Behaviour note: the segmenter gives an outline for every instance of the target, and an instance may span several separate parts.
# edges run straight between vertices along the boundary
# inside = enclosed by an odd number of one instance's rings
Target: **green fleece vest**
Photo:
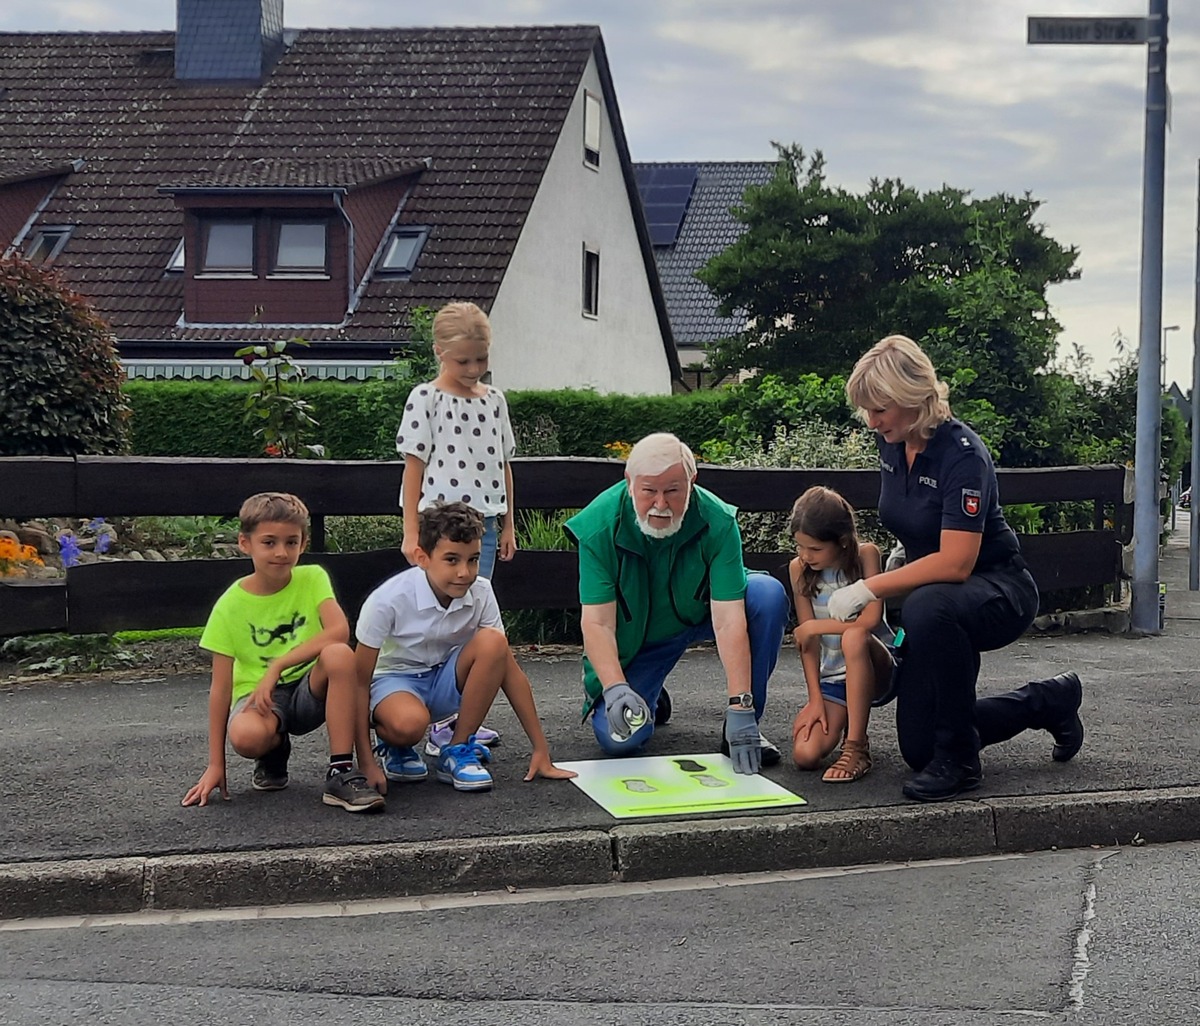
[[[581,552],[579,564],[581,582],[594,566],[616,582],[616,637],[620,664],[627,667],[644,645],[650,608],[651,589],[660,596],[664,588],[683,627],[699,625],[711,615],[710,570],[715,559],[731,544],[741,555],[741,538],[736,519],[736,509],[705,489],[694,485],[690,505],[678,534],[666,581],[652,581],[644,554],[645,536],[641,533],[626,483],[622,480],[600,494],[592,503],[565,523],[566,532]],[[588,716],[603,690],[589,659],[583,657],[584,719]],[[731,600],[745,595],[745,569],[741,573],[741,594],[721,596]]]

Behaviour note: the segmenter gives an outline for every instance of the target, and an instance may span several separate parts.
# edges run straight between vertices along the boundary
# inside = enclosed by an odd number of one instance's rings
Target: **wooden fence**
[[[352,616],[375,584],[408,565],[397,549],[342,554],[325,552],[325,516],[398,514],[399,462],[199,459],[158,457],[0,458],[0,518],[172,515],[234,515],[246,495],[265,490],[292,491],[303,498],[313,515],[312,551],[304,558],[328,567],[342,604]],[[236,576],[248,572],[249,560],[196,559],[164,562],[106,561],[71,567],[60,580],[0,579],[0,636],[56,631],[82,634],[203,624],[216,597]],[[1088,502],[1093,513],[1091,530],[1022,536],[1023,550],[1042,594],[1080,588],[1099,589],[1122,579],[1121,544],[1128,539],[1132,518],[1122,466],[1109,465],[998,471],[1003,503]],[[878,497],[878,470],[732,468],[702,465],[698,482],[745,511],[786,514],[797,495],[813,484],[836,488],[858,509],[874,508]],[[514,459],[514,489],[519,509],[580,508],[624,473],[620,460],[555,457]],[[512,563],[498,563],[494,583],[502,609],[569,608],[578,605],[576,556],[573,552],[522,551]],[[746,552],[747,566],[779,572],[791,554]]]

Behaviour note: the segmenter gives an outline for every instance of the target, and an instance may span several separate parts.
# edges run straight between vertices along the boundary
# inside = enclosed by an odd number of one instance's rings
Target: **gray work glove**
[[[609,733],[613,740],[619,742],[627,741],[632,735],[649,721],[650,711],[644,699],[639,695],[625,682],[618,682],[604,689],[603,697]]]
[[[725,727],[725,735],[729,745],[729,757],[736,773],[750,775],[760,772],[762,754],[759,740],[760,736],[754,710],[731,707],[726,710]]]

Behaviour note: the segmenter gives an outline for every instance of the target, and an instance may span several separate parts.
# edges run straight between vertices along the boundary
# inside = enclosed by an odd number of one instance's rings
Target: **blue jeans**
[[[609,732],[603,696],[598,701],[590,719],[598,743],[606,755],[629,755],[637,753],[649,741],[654,731],[653,715],[667,676],[690,645],[715,638],[712,621],[709,617],[702,623],[673,636],[644,646],[624,669],[628,685],[645,700],[651,713],[650,720],[624,741],[614,740]],[[783,585],[771,575],[751,572],[747,576],[745,603],[751,662],[751,684],[756,720],[760,720],[766,704],[767,682],[777,663],[788,614],[788,599]]]
[[[484,530],[479,567],[479,576],[490,579],[493,575],[497,555],[498,541],[497,520],[496,516],[486,516],[484,520]]]

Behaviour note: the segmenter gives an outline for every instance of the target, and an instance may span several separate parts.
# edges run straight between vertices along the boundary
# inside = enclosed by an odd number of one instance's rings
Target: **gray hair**
[[[631,481],[637,476],[661,474],[675,466],[682,465],[690,482],[696,475],[696,461],[691,449],[673,434],[662,432],[645,436],[632,447],[626,462],[626,476]]]

